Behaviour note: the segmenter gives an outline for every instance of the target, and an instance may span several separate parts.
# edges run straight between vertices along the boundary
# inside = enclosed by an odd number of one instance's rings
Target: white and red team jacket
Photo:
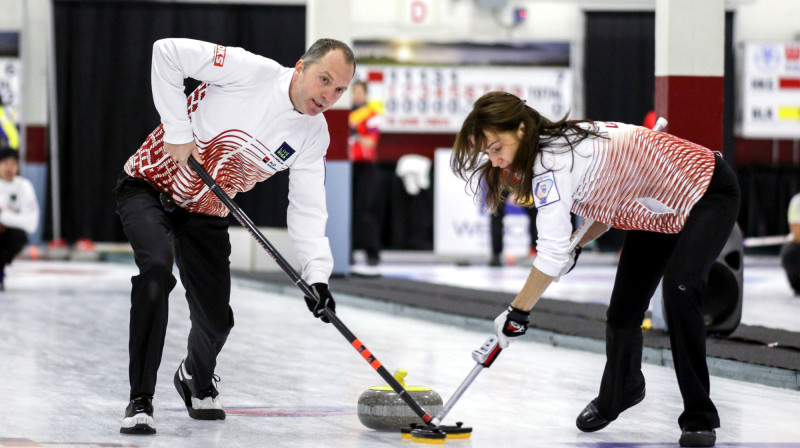
[[[570,237],[572,230],[570,212],[622,230],[640,230],[664,233],[677,233],[682,229],[692,208],[706,192],[714,170],[715,158],[711,150],[677,137],[638,126],[612,122],[595,122],[600,133],[608,138],[590,137],[575,145],[573,153],[563,140],[543,150],[537,158],[534,168],[533,191],[538,212],[536,222],[538,231],[536,268],[549,276],[557,276],[569,260]]]
[[[302,276],[308,283],[327,282],[334,265],[329,242],[325,235],[327,216],[325,192],[325,157],[330,139],[323,114],[311,117],[295,111],[288,94],[294,69],[284,67],[272,60],[235,47],[227,47],[189,39],[162,39],[154,44],[151,76],[154,102],[162,122],[123,167],[128,175],[149,181],[158,190],[169,193],[178,205],[191,212],[223,217],[229,212],[190,167],[182,167],[164,152],[162,143],[181,144],[194,140],[203,159],[205,168],[229,196],[250,190],[258,182],[266,180],[276,173],[290,168],[287,222],[290,236],[302,269]],[[187,76],[204,82],[186,99],[183,81]]]

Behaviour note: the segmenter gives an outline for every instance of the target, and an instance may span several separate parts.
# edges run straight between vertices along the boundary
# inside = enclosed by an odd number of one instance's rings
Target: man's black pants
[[[644,378],[641,371],[642,335],[641,325],[650,300],[663,276],[664,303],[675,370],[684,404],[684,411],[678,419],[681,428],[696,429],[710,429],[719,427],[719,415],[709,396],[709,375],[706,360],[706,329],[702,312],[702,293],[707,285],[711,267],[727,242],[738,214],[740,197],[738,183],[732,170],[721,158],[717,157],[715,170],[707,191],[691,211],[684,227],[679,234],[666,234],[638,231],[628,231],[623,245],[609,307],[607,313],[606,363],[597,403],[598,409],[604,418],[613,420],[628,406],[644,386]]]
[[[210,385],[216,364],[216,357],[222,348],[234,323],[232,310],[229,305],[230,293],[230,245],[227,219],[188,212],[179,207],[167,212],[159,199],[159,194],[147,181],[122,176],[117,187],[117,212],[121,219],[124,230],[133,248],[139,275],[132,277],[129,344],[129,373],[131,397],[141,394],[153,394],[165,339],[168,316],[168,298],[177,281],[172,274],[173,259],[177,264],[190,311],[191,327],[188,340],[187,368],[194,378],[194,396]]]

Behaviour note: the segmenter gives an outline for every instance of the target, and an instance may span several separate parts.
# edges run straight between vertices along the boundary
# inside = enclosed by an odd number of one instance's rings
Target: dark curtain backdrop
[[[586,12],[586,20],[584,74],[585,96],[585,114],[587,119],[602,121],[617,121],[641,125],[647,112],[654,108],[655,69],[655,14],[651,12]]]
[[[114,210],[115,200],[112,190],[125,162],[160,121],[153,104],[150,83],[152,44],[159,39],[169,37],[193,38],[230,46],[238,46],[273,59],[285,66],[293,66],[305,50],[305,6],[295,6],[168,3],[164,2],[84,1],[54,0],[61,191],[62,234],[69,241],[79,238],[90,238],[96,241],[122,241],[126,239]],[[236,200],[258,225],[285,226],[288,180],[284,173],[258,185],[254,190],[237,196]],[[197,85],[197,81],[187,80],[187,91]]]

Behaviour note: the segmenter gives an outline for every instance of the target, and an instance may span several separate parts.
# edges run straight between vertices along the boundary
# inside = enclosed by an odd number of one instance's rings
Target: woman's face
[[[485,130],[483,132],[486,142],[486,146],[483,151],[488,155],[493,167],[498,167],[505,170],[511,166],[518,149],[524,133],[524,124],[520,123],[520,127],[515,132],[507,131],[496,132]]]

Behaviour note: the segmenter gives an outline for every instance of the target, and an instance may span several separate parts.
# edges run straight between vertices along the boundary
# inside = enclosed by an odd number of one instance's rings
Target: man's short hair
[[[2,148],[4,149],[0,149],[0,162],[4,161],[5,159],[12,158],[16,161],[19,162],[19,154],[17,150],[10,148]]]
[[[353,66],[355,72],[356,63],[354,54],[351,48],[343,42],[334,39],[326,38],[322,38],[313,43],[309,49],[305,52],[301,58],[304,62],[304,69],[309,66],[317,62],[331,51],[337,50],[341,50],[344,56],[345,62]]]

